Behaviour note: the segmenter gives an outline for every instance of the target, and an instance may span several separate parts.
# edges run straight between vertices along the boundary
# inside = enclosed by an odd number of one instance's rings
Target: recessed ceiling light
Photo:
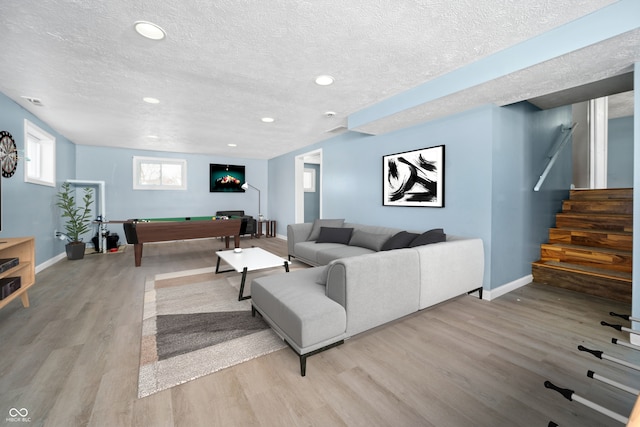
[[[322,86],[326,86],[330,85],[334,83],[334,79],[332,76],[326,75],[321,75],[317,77],[316,76],[315,83]]]
[[[234,143],[230,143],[226,145],[230,146],[228,147],[235,147],[238,145]]]
[[[141,35],[147,38],[154,40],[161,40],[166,37],[166,33],[161,27],[156,24],[150,22],[144,21],[135,21],[134,26],[135,30]]]
[[[160,102],[157,98],[149,97],[144,97],[143,100],[144,101],[151,104],[158,104]]]
[[[273,123],[275,119],[270,117],[263,117],[261,120],[262,122],[267,123]]]
[[[336,112],[332,111],[327,111],[324,113],[325,117],[329,118],[333,118],[336,114]]]
[[[160,138],[156,135],[148,135],[146,136],[150,139],[157,139]]]

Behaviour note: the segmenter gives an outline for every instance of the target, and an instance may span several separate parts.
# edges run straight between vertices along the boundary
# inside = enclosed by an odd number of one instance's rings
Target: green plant
[[[61,189],[56,196],[58,200],[56,204],[62,211],[62,217],[67,219],[65,226],[66,234],[70,243],[81,243],[80,236],[90,230],[89,226],[91,221],[90,218],[91,212],[90,208],[93,201],[93,191],[89,188],[84,187],[84,196],[82,200],[83,205],[76,205],[76,200],[70,184],[66,182],[62,184]]]

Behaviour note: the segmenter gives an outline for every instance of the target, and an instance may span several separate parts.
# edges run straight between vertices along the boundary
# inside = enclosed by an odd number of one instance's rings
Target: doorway
[[[295,223],[312,222],[316,219],[322,217],[322,148],[296,156],[295,161]]]

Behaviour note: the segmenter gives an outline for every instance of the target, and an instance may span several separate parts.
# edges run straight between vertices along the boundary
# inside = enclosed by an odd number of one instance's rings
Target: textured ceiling
[[[192,0],[173,2],[162,0],[111,0],[102,2],[78,0],[0,0],[0,52],[4,63],[0,69],[0,90],[77,144],[109,146],[266,159],[318,142],[336,133],[330,131],[345,125],[350,114],[611,4],[614,0],[539,0],[531,1],[485,0],[312,1],[274,0],[267,2]],[[359,131],[382,133],[486,103],[503,105],[556,92],[629,71],[630,58],[638,60],[638,32],[631,32],[610,40],[374,122]],[[167,39],[158,42],[144,39],[132,29],[136,20],[152,21],[166,29]],[[332,86],[320,87],[312,81],[319,74],[330,74],[337,80]],[[30,105],[22,96],[39,98],[43,106]],[[142,102],[144,96],[159,98],[160,104],[152,105]],[[275,123],[265,124],[259,119],[266,116],[275,118]],[[336,116],[326,117],[326,111],[334,111]]]

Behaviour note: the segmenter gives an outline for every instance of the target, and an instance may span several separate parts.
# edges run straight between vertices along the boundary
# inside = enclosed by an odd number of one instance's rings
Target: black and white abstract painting
[[[401,153],[383,156],[383,205],[390,206],[444,207],[444,145]]]

